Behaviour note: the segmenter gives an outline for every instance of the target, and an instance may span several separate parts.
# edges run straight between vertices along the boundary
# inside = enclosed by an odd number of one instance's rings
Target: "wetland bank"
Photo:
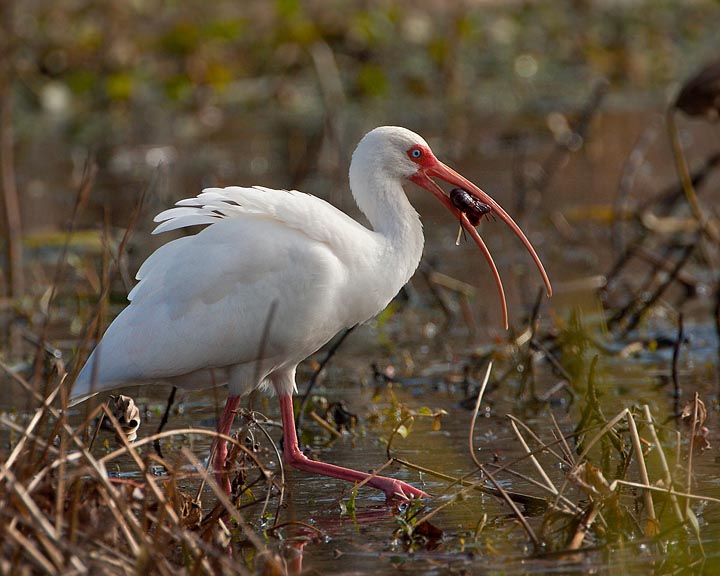
[[[717,56],[713,40],[720,14],[714,3],[672,4],[537,3],[440,8],[430,3],[340,3],[342,19],[309,2],[250,3],[241,10],[228,3],[166,7],[140,2],[108,9],[62,1],[15,9],[4,59],[3,108],[12,107],[12,174],[20,200],[22,253],[3,260],[3,380],[0,389],[0,563],[3,573],[138,573],[397,573],[715,573],[720,562],[717,454],[718,336],[718,126],[711,118],[718,77],[687,83]],[[226,391],[177,391],[159,436],[171,389],[124,388],[140,410],[139,438],[129,445],[117,412],[99,402],[59,413],[77,358],[123,306],[139,263],[165,239],[149,236],[154,214],[208,185],[255,184],[311,191],[356,217],[347,189],[348,154],[365,129],[385,123],[404,125],[426,136],[438,155],[496,197],[520,223],[544,260],[556,293],[550,301],[537,293],[532,263],[498,222],[482,217],[479,226],[506,284],[511,329],[505,332],[491,273],[452,221],[418,190],[406,189],[425,222],[426,250],[419,272],[383,315],[350,333],[330,357],[323,349],[301,367],[297,408],[310,382],[315,382],[302,414],[302,443],[320,460],[402,478],[434,495],[422,505],[387,505],[375,491],[280,468],[276,402],[259,394],[247,400],[237,422],[235,502],[217,491],[203,466]],[[674,127],[694,186],[683,186],[683,161],[672,146]],[[491,360],[493,365],[480,405],[476,399]],[[13,229],[3,227],[6,248],[13,242]],[[103,426],[93,416],[106,410]]]

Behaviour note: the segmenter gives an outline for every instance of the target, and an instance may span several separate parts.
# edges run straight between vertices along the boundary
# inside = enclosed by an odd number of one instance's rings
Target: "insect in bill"
[[[482,217],[486,216],[492,212],[492,207],[479,201],[465,190],[460,188],[454,188],[449,192],[449,197],[453,205],[461,211],[465,215],[472,226],[477,227]],[[455,245],[459,245],[461,235],[464,230],[460,225]]]
[[[471,224],[475,227],[479,225],[482,216],[489,214],[492,210],[491,206],[483,203],[478,200],[466,191],[460,188],[454,188],[449,192],[449,197],[454,206],[464,213]]]

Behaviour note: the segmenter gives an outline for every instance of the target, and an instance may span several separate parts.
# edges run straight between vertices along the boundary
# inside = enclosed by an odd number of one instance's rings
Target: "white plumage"
[[[489,206],[519,234],[537,262],[550,290],[546,275],[530,244],[507,214],[489,196],[436,159],[423,138],[403,128],[383,127],[368,133],[359,144],[350,166],[350,183],[353,196],[373,227],[368,229],[319,198],[296,191],[281,191],[258,187],[211,188],[157,215],[154,234],[199,225],[206,226],[194,235],[176,239],[156,250],[137,271],[138,283],[129,294],[130,303],[112,323],[80,373],[71,394],[75,402],[119,384],[166,380],[211,368],[224,368],[229,374],[229,400],[220,430],[228,433],[236,398],[263,384],[271,384],[280,396],[286,439],[286,458],[298,467],[352,480],[360,473],[324,464],[298,461],[290,397],[295,388],[296,365],[331,339],[338,331],[366,321],[382,310],[414,273],[421,258],[423,243],[421,221],[405,195],[401,184],[409,179],[426,188],[453,212],[490,258],[478,234],[430,177],[436,177],[467,190]],[[399,481],[378,477],[369,483],[392,495],[417,496],[425,494]],[[218,452],[223,453],[225,444],[218,443]]]
[[[378,281],[371,271],[382,272],[396,250],[382,245],[384,238],[360,225],[322,199],[294,191],[233,187],[206,190],[196,198],[179,201],[179,206],[157,215],[155,233],[201,224],[209,225],[195,235],[174,240],[155,251],[137,271],[138,283],[129,294],[130,305],[113,322],[77,380],[72,396],[81,396],[126,382],[168,378],[207,368],[231,367],[230,394],[243,394],[259,383],[253,381],[258,371],[265,377],[278,370],[293,369],[299,362],[317,350],[343,328],[368,320],[387,304],[411,275],[420,257],[422,243],[401,277]],[[269,323],[263,358],[258,357],[264,325]],[[371,251],[353,249],[360,238]],[[92,382],[93,370],[97,374],[94,388]],[[270,319],[272,305],[277,307]],[[284,378],[285,387],[292,382]]]

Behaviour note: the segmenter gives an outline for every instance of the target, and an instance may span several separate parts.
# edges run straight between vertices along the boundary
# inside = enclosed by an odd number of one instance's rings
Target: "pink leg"
[[[404,482],[387,477],[377,476],[334,465],[308,459],[299,449],[295,426],[292,395],[279,395],[283,428],[284,446],[284,458],[287,463],[297,469],[357,483],[371,477],[367,485],[383,491],[388,499],[395,497],[403,499],[416,498],[430,498],[428,494]]]
[[[231,484],[228,475],[225,471],[226,460],[228,453],[227,444],[226,440],[217,437],[213,444],[214,455],[213,460],[213,468],[215,472],[215,476],[218,483],[228,495],[231,491]],[[217,431],[221,434],[229,436],[230,434],[236,411],[240,403],[241,396],[228,396],[218,427]]]

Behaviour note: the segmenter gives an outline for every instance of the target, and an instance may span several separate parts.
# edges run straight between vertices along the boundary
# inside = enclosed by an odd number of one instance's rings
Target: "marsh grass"
[[[190,446],[197,436],[216,437],[216,432],[200,428],[167,430],[130,442],[136,413],[127,398],[112,399],[71,423],[64,406],[68,377],[59,361],[47,374],[41,393],[3,362],[0,366],[22,389],[31,406],[19,419],[0,414],[0,428],[9,441],[0,458],[0,570],[4,573],[81,573],[138,574],[295,573],[288,560],[303,542],[283,536],[290,530],[309,532],[302,520],[283,521],[284,476],[268,462],[281,462],[280,451],[273,442],[263,418],[251,412],[241,412],[237,434],[230,439],[229,473],[234,491],[226,495]],[[543,395],[569,394],[576,404],[562,428],[553,416],[553,426],[538,430],[524,416],[507,414],[507,426],[513,431],[516,457],[507,462],[479,460],[474,444],[475,424],[482,405],[492,388],[487,364],[474,399],[474,415],[468,431],[468,468],[462,476],[447,473],[441,461],[429,468],[395,455],[394,448],[406,436],[425,433],[412,426],[418,420],[429,421],[433,431],[441,427],[446,414],[440,409],[412,406],[392,391],[403,381],[384,377],[374,399],[386,410],[388,460],[376,473],[396,463],[445,481],[445,489],[429,501],[399,509],[396,530],[388,533],[388,541],[408,552],[433,551],[444,541],[442,523],[435,524],[443,512],[479,492],[501,500],[530,549],[522,554],[535,559],[573,558],[619,547],[664,550],[682,545],[684,555],[667,557],[670,571],[680,565],[699,566],[704,562],[702,506],[718,506],[720,500],[694,492],[695,464],[706,450],[705,405],[697,395],[672,419],[660,425],[648,404],[638,404],[609,415],[596,381],[597,353],[590,344],[583,348],[585,385],[579,386],[578,372],[556,371],[565,385]],[[539,328],[532,313],[528,329],[503,344],[508,354],[495,353],[503,367],[499,379],[507,378],[508,368],[519,358],[529,367],[544,358],[552,368],[567,366],[557,341],[590,338],[581,324],[567,326],[573,337]],[[491,527],[494,518],[479,514],[473,540],[492,552],[502,534]],[[308,409],[323,431],[340,427],[340,423],[311,405]],[[348,501],[338,500],[343,514],[356,514],[357,485]],[[521,388],[530,397],[536,392],[530,375]],[[535,398],[522,408],[547,406],[548,399]],[[518,480],[523,489],[507,490],[509,480]],[[164,456],[154,446],[167,446],[172,441]],[[100,416],[112,434],[101,431]]]
[[[150,450],[155,440],[203,435],[216,436],[212,431],[192,428],[163,432],[132,443],[111,409],[103,403],[76,427],[68,424],[67,413],[51,406],[63,385],[62,378],[46,399],[35,394],[27,382],[15,374],[15,378],[38,403],[24,428],[2,415],[0,425],[14,433],[15,442],[0,464],[0,531],[2,535],[2,573],[95,573],[136,574],[147,570],[159,574],[196,573],[283,571],[281,558],[274,554],[243,516],[242,508],[258,501],[250,486],[267,490],[267,498],[258,502],[265,507],[281,494],[273,474],[264,468],[257,455],[236,437],[230,438],[234,494],[225,495],[204,466],[184,444],[165,459]],[[121,447],[98,457],[89,448],[86,431],[100,413],[110,424]],[[122,456],[122,475],[109,472]],[[230,544],[243,550],[241,554],[227,554]]]
[[[639,554],[664,555],[671,549],[681,550],[654,565],[662,573],[701,567],[706,559],[699,516],[707,505],[717,507],[720,499],[694,493],[695,462],[708,448],[704,426],[706,409],[698,394],[684,407],[681,419],[660,425],[647,404],[626,408],[609,418],[604,416],[597,403],[597,393],[591,390],[585,397],[595,415],[573,431],[563,431],[553,415],[550,429],[538,430],[512,414],[507,414],[506,419],[522,454],[505,463],[479,461],[474,444],[475,426],[490,373],[489,366],[476,400],[474,414],[468,434],[468,452],[477,469],[459,478],[391,456],[391,460],[448,482],[447,491],[425,506],[408,508],[400,518],[399,534],[407,550],[433,550],[437,540],[434,527],[428,528],[428,522],[445,508],[459,505],[477,490],[506,502],[508,512],[531,545],[530,558],[575,558],[605,550],[636,548]],[[473,541],[482,540],[488,553],[498,555],[493,544],[500,536],[496,530],[487,528],[488,518],[487,513],[479,518]],[[516,480],[528,488],[523,492],[506,490],[505,486]]]
[[[475,409],[468,435],[467,470],[461,475],[447,473],[439,457],[435,467],[421,466],[392,452],[418,420],[430,420],[433,431],[442,426],[444,411],[407,405],[391,392],[404,383],[374,367],[375,383],[389,399],[385,418],[390,424],[386,447],[388,460],[375,473],[398,464],[445,481],[444,491],[426,503],[413,503],[396,514],[397,529],[387,537],[407,551],[436,550],[444,535],[433,523],[443,512],[479,492],[501,501],[527,548],[515,556],[536,559],[571,558],[615,548],[653,549],[660,557],[673,547],[683,549],[680,555],[668,555],[659,567],[669,572],[698,568],[705,560],[702,508],[720,505],[719,499],[695,493],[696,465],[707,449],[706,406],[697,394],[681,409],[677,364],[683,345],[682,306],[698,294],[700,284],[688,268],[717,271],[717,217],[698,197],[703,182],[719,163],[714,154],[693,174],[687,168],[674,124],[668,125],[681,184],[629,209],[623,202],[640,162],[629,163],[619,191],[616,218],[626,233],[616,241],[618,256],[597,296],[604,306],[601,329],[589,330],[578,313],[545,327],[538,319],[542,299],[537,300],[525,327],[466,363],[482,367],[482,385],[472,390],[472,368],[465,371],[466,397],[462,404]],[[108,405],[101,405],[78,422],[68,419],[66,392],[73,378],[48,342],[51,306],[59,294],[67,253],[66,243],[54,273],[36,344],[37,354],[29,382],[2,361],[0,368],[21,387],[27,408],[20,417],[0,414],[0,432],[9,440],[0,453],[0,573],[208,574],[281,574],[295,571],[278,543],[290,529],[314,533],[320,530],[301,520],[281,521],[285,478],[268,463],[282,460],[261,416],[242,412],[238,433],[232,438],[228,469],[234,490],[226,495],[190,446],[195,436],[217,437],[215,432],[198,428],[163,431],[131,442],[135,412],[122,400],[123,419]],[[639,338],[637,328],[658,306],[679,310],[677,338],[673,343],[672,377],[676,407],[670,419],[661,422],[648,404],[639,402],[611,413],[597,388],[596,371],[600,356],[625,356],[653,345]],[[480,460],[474,445],[476,420],[485,399],[517,375],[522,366],[517,397],[518,414],[505,415],[517,456],[508,462]],[[139,201],[114,255],[106,233],[98,301],[79,346],[80,357],[103,327],[112,280],[120,268],[130,233],[141,210]],[[433,270],[423,269],[423,276],[448,325],[458,309],[471,334],[476,330],[469,310],[470,287]],[[341,424],[309,405],[314,382],[338,348],[332,348],[312,377],[300,409],[333,438],[340,436]],[[493,517],[479,513],[471,539],[491,554],[504,534],[492,528]],[[540,429],[525,416],[545,409],[562,394],[570,407],[562,427],[551,413],[552,426]],[[547,160],[544,180],[533,186],[545,189],[571,147],[561,143]],[[584,137],[592,114],[601,104],[605,86],[599,85],[573,131]],[[95,169],[89,162],[80,183],[70,231],[94,181]],[[537,367],[542,364],[556,377],[556,384],[542,391],[536,381]],[[95,441],[102,434],[99,421],[107,422],[119,447]],[[357,485],[340,510],[354,515]],[[496,358],[501,373],[490,383],[487,359]],[[165,456],[153,447],[170,438],[174,441]],[[518,480],[523,489],[508,490],[509,480]],[[720,310],[720,287],[713,285]]]

